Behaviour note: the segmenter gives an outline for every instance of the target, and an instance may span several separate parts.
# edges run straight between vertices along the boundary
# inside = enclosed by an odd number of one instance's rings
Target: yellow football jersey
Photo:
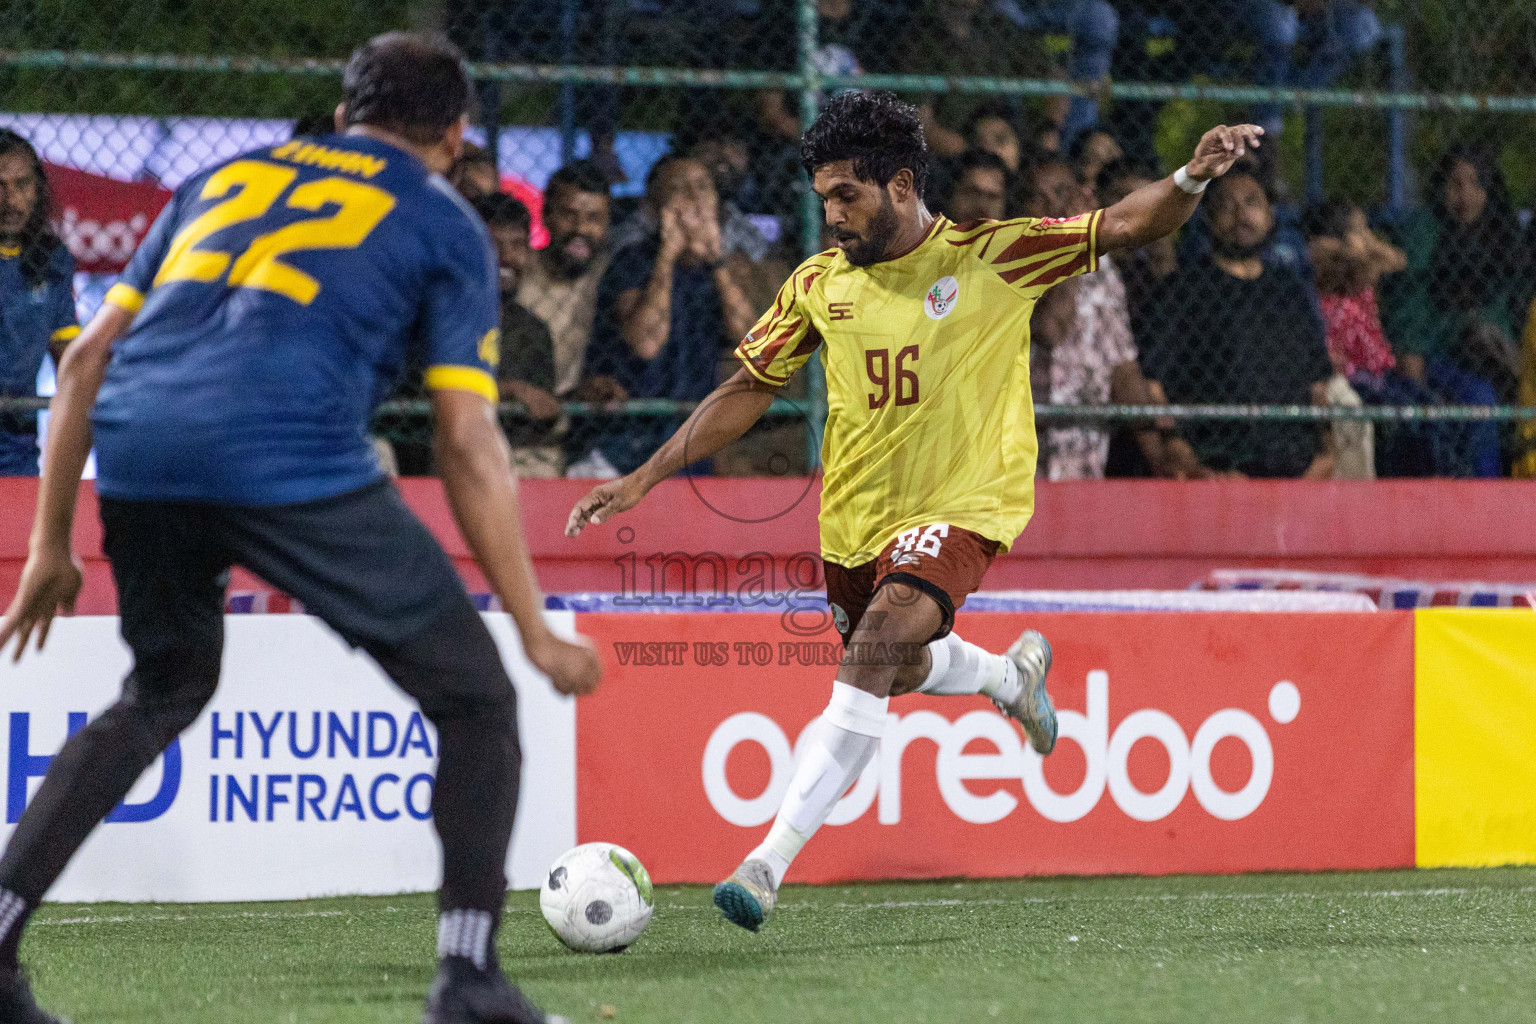
[[[780,387],[819,349],[826,375],[829,409],[822,454],[824,477],[820,522],[822,557],[850,568],[873,559],[898,533],[916,526],[944,523],[980,534],[1007,548],[1032,517],[1037,446],[1029,381],[1029,323],[1035,303],[1048,287],[1069,277],[1096,269],[1099,211],[1071,219],[988,221],[957,225],[939,216],[922,242],[903,256],[866,267],[853,266],[838,249],[805,260],[781,289],[774,304],[741,343],[735,354],[755,377]]]

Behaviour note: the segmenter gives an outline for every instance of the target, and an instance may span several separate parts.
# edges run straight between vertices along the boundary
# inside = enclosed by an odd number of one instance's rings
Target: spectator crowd
[[[1035,309],[1031,383],[1037,404],[1536,405],[1536,231],[1513,206],[1492,149],[1456,144],[1430,169],[1419,210],[1384,224],[1343,198],[1304,208],[1287,197],[1269,145],[1209,188],[1196,219],[1177,237],[1101,260],[1099,271],[1056,286]],[[506,424],[520,474],[610,477],[637,468],[682,422],[672,403],[701,401],[732,368],[729,355],[796,262],[804,179],[798,167],[799,98],[779,91],[713,93],[705,103],[682,94],[666,153],[646,170],[642,197],[628,199],[614,145],[625,90],[587,87],[580,99],[591,154],[557,169],[535,211],[507,192],[493,151],[470,146],[450,178],[483,219],[496,246],[502,296],[501,397],[526,409]],[[819,0],[817,67],[825,75],[883,72],[1102,80],[1112,73],[1148,79],[1227,73],[1232,52],[1247,53],[1244,75],[1263,85],[1329,86],[1377,42],[1382,30],[1369,5],[1339,0],[1209,0],[1194,24],[1185,4],[1104,0]],[[1084,420],[1042,425],[1039,475],[1055,481],[1110,476],[1356,478],[1383,476],[1536,476],[1536,426],[1505,430],[1490,422]],[[1145,102],[1101,107],[1090,95],[1034,102],[951,92],[909,96],[922,115],[933,161],[927,205],[954,220],[1071,216],[1113,203],[1162,175],[1148,128],[1158,112]],[[741,67],[790,70],[795,64],[793,0],[623,0],[592,6],[563,40],[537,30],[549,6],[526,0],[448,0],[447,26],[472,55],[489,59],[664,63],[682,47],[735,45]],[[77,330],[67,310],[68,254],[46,228],[47,188],[35,156],[20,137],[0,139],[0,348],[5,395],[30,395],[42,360]],[[0,417],[0,472],[36,472],[34,425],[26,414]],[[804,436],[781,432],[761,453],[776,473],[804,465]],[[395,446],[403,472],[430,472],[431,452]],[[714,465],[721,472],[765,470],[749,453]],[[1280,111],[1259,106],[1251,116],[1278,134]],[[540,222],[548,243],[531,246]],[[488,85],[482,103],[503,101]]]
[[[1037,402],[1070,407],[1115,404],[1367,405],[1536,404],[1535,229],[1523,228],[1490,153],[1458,144],[1428,175],[1424,208],[1388,228],[1374,227],[1361,206],[1338,198],[1304,210],[1282,199],[1271,162],[1253,158],[1210,187],[1197,218],[1180,237],[1103,259],[1098,272],[1059,285],[1039,303],[1032,326],[1032,386]],[[674,153],[655,163],[638,206],[611,224],[605,178],[592,160],[571,164],[553,178],[545,201],[551,246],[531,256],[520,225],[512,274],[521,284],[508,325],[533,320],[572,337],[538,360],[516,355],[520,345],[550,347],[548,332],[507,329],[504,394],[525,402],[534,418],[554,424],[560,398],[700,400],[731,367],[719,365],[794,260],[788,245],[769,243],[759,225],[773,215],[741,205],[755,167],[738,126],[725,122],[679,135]],[[1042,429],[1039,474],[1055,481],[1113,476],[1342,478],[1536,475],[1536,438],[1486,422],[1397,423],[1166,419],[1155,422],[1050,423]],[[1118,138],[1102,125],[1078,135],[1065,153],[1048,147],[1005,107],[974,109],[951,157],[938,155],[928,205],[957,222],[1010,217],[1067,217],[1112,203],[1164,174],[1154,162],[1129,156]],[[678,417],[590,415],[564,421],[563,437],[537,466],[574,475],[607,476],[631,471],[677,427]],[[585,208],[590,220],[582,230],[572,207]],[[544,376],[519,368],[553,366]]]

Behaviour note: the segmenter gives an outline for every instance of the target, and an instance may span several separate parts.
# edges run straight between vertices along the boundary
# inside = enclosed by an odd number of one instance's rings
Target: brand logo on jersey
[[[931,320],[940,320],[950,314],[957,304],[959,296],[959,284],[953,276],[946,276],[935,282],[927,292],[924,302],[925,313]]]
[[[835,302],[827,304],[830,316],[830,320],[835,321],[850,320],[854,319],[852,302]]]

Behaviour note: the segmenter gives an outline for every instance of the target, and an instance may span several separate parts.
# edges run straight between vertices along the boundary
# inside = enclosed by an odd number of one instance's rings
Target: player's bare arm
[[[1192,216],[1202,196],[1179,186],[1174,175],[1135,191],[1104,211],[1098,233],[1100,252],[1140,247],[1173,233]],[[1218,126],[1205,133],[1183,171],[1191,182],[1204,182],[1226,174],[1248,151],[1260,147],[1264,130],[1257,125],[1244,124],[1235,126]]]
[[[746,369],[741,369],[706,398],[671,438],[640,468],[624,477],[598,485],[573,508],[566,527],[566,537],[576,537],[588,523],[599,524],[619,513],[634,507],[657,483],[677,473],[685,466],[717,453],[742,436],[770,407],[777,389],[757,380]]]
[[[35,631],[39,650],[44,645],[54,616],[61,610],[71,613],[84,580],[72,549],[72,530],[80,479],[93,442],[89,414],[104,379],[113,344],[131,325],[134,313],[108,302],[65,352],[59,366],[38,499],[28,556],[14,600],[0,623],[0,650],[15,636],[14,658],[18,661]]]
[[[529,660],[549,677],[554,688],[565,695],[590,693],[599,681],[601,670],[595,651],[588,642],[570,643],[555,636],[543,622],[542,601],[526,543],[507,442],[496,421],[493,407],[484,397],[466,391],[445,389],[432,392],[435,421],[434,445],[446,494],[458,525],[498,597],[517,625]]]

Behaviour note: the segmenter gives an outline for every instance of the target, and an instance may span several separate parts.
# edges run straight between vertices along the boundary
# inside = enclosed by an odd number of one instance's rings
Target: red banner
[[[1414,864],[1413,625],[1411,614],[1093,614],[1029,615],[1055,646],[1051,688],[1063,721],[1061,745],[1049,759],[1032,754],[1019,731],[979,698],[895,698],[880,753],[796,863],[790,879],[805,882],[918,877],[1372,869]],[[777,616],[752,614],[578,615],[578,627],[601,644],[609,675],[598,694],[578,704],[578,841],[615,841],[636,853],[659,882],[709,882],[724,877],[763,836],[792,773],[794,744],[827,702],[840,648],[831,629],[808,637],[787,629]],[[1026,624],[1024,615],[961,613],[959,632],[990,650],[1003,650]]]
[[[173,195],[155,183],[126,182],[55,165],[44,165],[58,205],[60,232],[80,271],[102,273],[118,273],[124,268],[156,217]]]

